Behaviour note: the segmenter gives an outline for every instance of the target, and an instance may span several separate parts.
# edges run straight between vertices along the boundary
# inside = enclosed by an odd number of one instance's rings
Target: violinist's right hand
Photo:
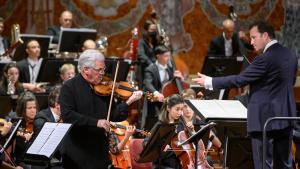
[[[163,102],[164,101],[164,97],[163,94],[159,93],[161,92],[155,91],[154,94],[154,100],[156,100],[160,102]]]
[[[103,128],[106,132],[109,132],[110,128],[110,124],[109,121],[108,121],[104,119],[99,119],[97,123],[97,127],[99,128]]]

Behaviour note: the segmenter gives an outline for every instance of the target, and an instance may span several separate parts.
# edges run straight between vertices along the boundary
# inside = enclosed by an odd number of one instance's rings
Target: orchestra
[[[186,63],[177,55],[179,51],[174,50],[173,41],[168,36],[170,30],[159,22],[159,13],[154,10],[138,25],[131,25],[131,36],[125,40],[129,43],[123,48],[112,46],[123,53],[119,56],[109,56],[109,36],[102,34],[97,29],[95,34],[75,24],[78,18],[71,10],[65,10],[59,14],[59,25],[50,25],[46,36],[52,40],[48,42],[38,34],[33,34],[33,38],[23,42],[19,25],[11,25],[14,33],[10,39],[2,35],[5,19],[0,16],[0,98],[9,102],[0,108],[0,149],[11,138],[5,150],[0,156],[1,166],[18,169],[106,169],[110,168],[127,169],[143,168],[188,169],[196,168],[201,169],[226,168],[228,139],[233,135],[249,141],[251,146],[250,168],[260,169],[265,163],[261,160],[263,143],[262,137],[263,123],[270,117],[282,116],[297,117],[296,101],[293,90],[297,77],[297,58],[290,49],[280,45],[276,39],[273,27],[267,21],[256,22],[246,31],[239,30],[237,21],[238,15],[231,13],[229,18],[223,18],[220,34],[215,33],[215,37],[208,43],[206,59],[210,57],[222,59],[222,65],[210,65],[205,61],[206,66],[211,66],[210,71],[191,74]],[[197,105],[192,105],[188,100],[221,99],[222,90],[226,94],[228,88],[234,87],[242,90],[247,88],[243,95],[239,93],[228,99],[235,98],[243,103],[248,112],[248,118],[241,122],[247,126],[243,135],[236,134],[234,130],[244,130],[228,127],[232,119],[220,119],[212,117],[206,117],[197,109]],[[279,122],[268,128],[268,147],[270,147],[267,156],[267,168],[298,168],[299,154],[299,141],[292,141],[294,124],[287,122]],[[46,122],[72,124],[71,128],[62,138],[53,155],[42,164],[27,159],[27,151],[38,137]],[[60,50],[64,45],[62,38],[63,30],[70,31],[70,40],[72,48],[62,52]],[[228,60],[233,58],[237,62],[242,55],[243,67],[237,72],[226,72],[232,65]],[[216,125],[202,132],[203,127],[211,122]],[[136,156],[134,148],[137,145],[143,149]],[[13,133],[16,123],[21,118],[21,126]],[[136,140],[143,140],[133,147],[131,143]],[[135,163],[148,164],[136,167]],[[52,71],[51,76],[42,72]],[[47,56],[42,55],[46,48]]]

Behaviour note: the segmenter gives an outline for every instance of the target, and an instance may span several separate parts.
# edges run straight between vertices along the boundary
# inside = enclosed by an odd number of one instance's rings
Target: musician
[[[28,90],[33,92],[41,90],[39,87],[34,84],[28,83],[23,83],[19,82],[19,69],[16,63],[12,62],[13,63],[9,63],[3,67],[3,74],[2,78],[0,82],[0,95],[20,95],[24,90]]]
[[[63,145],[65,150],[62,154],[63,158],[63,167],[66,169],[72,168],[73,169],[91,169],[106,168],[110,165],[110,161],[108,157],[108,143],[107,132],[109,131],[110,123],[106,120],[107,116],[110,97],[106,96],[99,96],[94,90],[94,86],[101,83],[105,70],[104,56],[97,50],[90,49],[83,52],[80,56],[78,62],[78,68],[81,72],[73,78],[65,82],[62,87],[59,99],[63,121],[67,123],[72,123],[73,126],[65,138]],[[112,121],[121,121],[127,118],[128,105],[141,98],[142,92],[138,91],[139,92],[134,92],[130,98],[124,102],[116,104],[113,99],[111,118]]]
[[[127,142],[134,133],[136,128],[137,127],[129,125],[127,126],[126,127],[124,136],[125,137],[121,140],[120,141],[116,133],[116,132],[113,131],[113,129],[110,133],[110,138],[109,136],[110,145],[109,143],[110,148],[110,152],[113,154],[118,154],[124,149]]]
[[[159,119],[154,126],[151,131],[152,134],[156,127],[157,126],[161,124],[169,124],[173,123],[178,122],[179,118],[181,115],[183,110],[184,102],[183,98],[179,95],[175,94],[165,99],[161,109],[161,111],[159,115]],[[174,152],[170,149],[170,143],[168,143],[168,144],[164,149],[160,156],[160,159],[158,159],[152,163],[152,168],[156,169],[163,168],[168,168],[177,169],[181,168],[179,160],[176,156]],[[148,141],[148,138],[145,138],[144,143],[145,145]],[[176,135],[176,131],[174,131],[174,138]]]
[[[82,47],[82,51],[84,51],[88,49],[96,49],[96,42],[94,40],[88,39],[86,40],[85,40]]]
[[[263,165],[267,165],[267,168],[292,168],[291,150],[292,134],[292,123],[287,121],[273,121],[268,125],[267,132],[268,137],[267,146],[267,152],[266,163],[262,161],[262,145],[263,147],[262,136],[263,128],[265,123],[268,118],[277,117],[294,117],[297,115],[293,87],[296,79],[297,69],[297,58],[290,50],[280,45],[275,39],[275,35],[273,27],[265,21],[259,21],[250,26],[250,33],[251,43],[256,51],[260,53],[246,69],[238,75],[211,78],[202,74],[198,73],[198,78],[192,79],[209,90],[234,87],[240,87],[249,84],[250,88],[248,108],[247,125],[247,130],[251,138],[253,157],[255,169],[261,168]]]
[[[10,43],[8,39],[9,38],[4,37],[2,34],[4,30],[4,20],[1,16],[0,19],[0,55],[5,53],[6,50],[10,47]]]
[[[241,32],[238,34],[234,32],[235,28],[235,26],[234,22],[230,19],[225,19],[222,24],[224,26],[222,27],[223,31],[220,35],[214,38],[210,43],[210,44],[207,55],[210,56],[215,56],[219,57],[223,56],[230,57],[234,56],[241,55],[241,48],[243,48],[239,45],[246,45],[246,47],[251,49],[251,45],[247,44],[246,41],[246,37],[245,33]],[[241,39],[243,43],[239,43],[240,39]]]
[[[59,93],[60,93],[61,86],[55,86],[51,92],[49,93],[48,100],[48,105],[49,107],[38,112],[35,117],[33,121],[33,126],[34,136],[37,136],[44,124],[44,123],[49,122],[60,122],[61,118],[60,105],[58,102]]]
[[[195,114],[193,110],[189,107],[189,105],[185,103],[183,108],[183,112],[182,116],[185,122],[187,127],[191,129],[194,133],[196,131],[195,126],[197,126],[199,130],[200,128],[206,124],[200,117]],[[206,156],[204,153],[205,148],[202,140],[200,140],[198,144],[200,145],[201,143],[202,153],[200,148],[199,147],[200,151],[199,158],[204,161],[201,161],[201,165],[210,168],[213,166],[213,161],[212,161],[210,156]],[[221,142],[213,130],[209,130],[209,139],[207,149],[211,149],[211,144],[214,145],[217,150],[220,150],[222,144]],[[184,89],[181,94],[184,100],[185,99],[196,99],[196,94],[194,90],[190,88],[186,89]],[[179,123],[177,130],[180,131],[185,130],[183,123]]]
[[[76,67],[72,64],[70,63],[66,63],[62,65],[59,70],[60,72],[60,76],[62,83],[62,84],[66,82],[68,80],[72,78],[76,75],[75,68]]]
[[[26,49],[25,49],[27,57],[17,62],[17,64],[20,70],[20,82],[31,83],[33,84],[36,83],[37,78],[42,62],[42,58],[40,58],[40,52],[41,54],[40,46],[39,42],[37,40],[33,39],[29,40],[28,40],[25,46],[26,46]]]
[[[136,127],[131,125],[127,125],[126,128],[127,129],[118,129],[120,128],[111,129],[110,133],[109,134],[109,150],[111,154],[111,158],[114,166],[114,168],[130,168],[131,166],[131,160],[130,156],[129,147],[127,146],[126,145],[128,141],[129,141],[131,137],[135,132]],[[121,131],[124,130],[126,131]]]
[[[137,60],[139,61],[139,65],[137,71],[137,81],[139,82],[143,82],[144,76],[144,72],[146,67],[147,67],[156,61],[156,58],[154,50],[155,48],[159,43],[157,31],[156,23],[153,22],[149,20],[147,20],[144,25],[144,30],[143,35],[141,39],[139,39],[137,54]]]
[[[150,130],[158,119],[158,115],[160,111],[161,106],[164,99],[164,97],[161,91],[163,85],[174,77],[179,77],[183,79],[181,72],[177,70],[173,72],[171,67],[168,64],[170,60],[170,51],[167,47],[163,45],[160,45],[155,48],[155,54],[157,59],[155,63],[153,63],[148,67],[145,70],[145,74],[144,83],[143,81],[145,91],[149,91],[149,92],[154,94],[154,98],[155,102],[145,100],[144,104],[143,113],[141,121],[141,128],[145,128],[146,130]]]
[[[58,44],[61,28],[71,28],[73,23],[73,15],[71,11],[65,10],[67,11],[63,11],[60,16],[59,19],[60,26],[53,26],[48,28],[48,35],[49,35],[53,36],[52,43],[57,44]]]
[[[18,95],[24,92],[24,88],[22,84],[22,83],[19,82],[19,70],[16,64],[12,62],[5,65],[3,69],[3,74],[2,78],[0,82],[0,95],[14,95],[12,94]]]
[[[17,133],[15,149],[12,156],[16,159],[15,163],[19,166],[23,167],[24,169],[29,168],[31,166],[23,163],[25,153],[29,146],[29,142],[32,137],[33,132],[32,134],[33,121],[39,108],[36,98],[33,93],[27,91],[27,92],[22,93],[18,99],[17,103],[16,112],[19,117],[23,117],[23,120],[21,124],[21,129],[22,127],[23,131]]]

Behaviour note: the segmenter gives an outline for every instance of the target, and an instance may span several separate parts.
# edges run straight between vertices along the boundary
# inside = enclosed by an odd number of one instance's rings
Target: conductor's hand
[[[138,100],[141,99],[141,98],[143,94],[143,92],[141,91],[134,91],[132,95],[130,96],[126,102],[128,105],[129,105]]]
[[[201,86],[204,86],[205,83],[206,75],[199,73],[197,73],[198,77],[196,78],[194,78],[191,80],[197,83]]]
[[[107,132],[109,132],[110,128],[110,124],[109,121],[108,121],[104,119],[99,119],[97,123],[97,127],[102,128]]]

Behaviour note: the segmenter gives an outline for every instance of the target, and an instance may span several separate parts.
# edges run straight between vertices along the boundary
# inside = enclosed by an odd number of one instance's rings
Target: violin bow
[[[120,61],[118,59],[117,62],[115,73],[113,82],[112,91],[110,99],[109,108],[108,110],[107,121],[109,121],[110,117],[112,104],[114,92],[116,84],[116,80],[118,73]]]

